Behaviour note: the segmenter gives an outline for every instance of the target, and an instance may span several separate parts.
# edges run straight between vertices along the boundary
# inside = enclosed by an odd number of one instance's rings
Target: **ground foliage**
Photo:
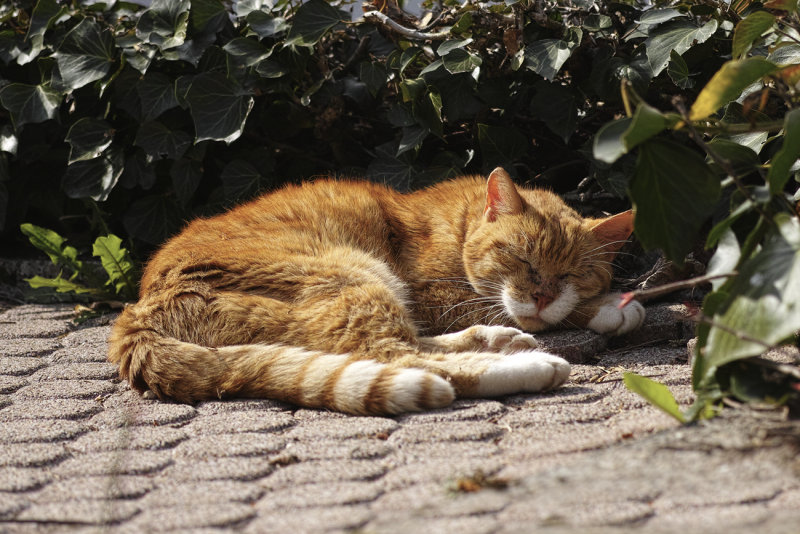
[[[0,127],[0,239],[7,248],[20,240],[19,224],[28,221],[57,230],[86,250],[95,235],[119,234],[142,256],[192,217],[216,212],[263,191],[319,174],[361,175],[406,191],[466,172],[484,172],[502,164],[519,180],[605,199],[604,207],[620,208],[629,200],[636,209],[636,235],[646,248],[658,248],[678,264],[700,239],[715,253],[709,268],[721,276],[703,304],[693,379],[699,399],[685,419],[710,413],[724,394],[764,397],[764,387],[778,372],[737,372],[743,361],[794,339],[800,325],[800,226],[797,214],[800,123],[796,92],[800,71],[800,30],[797,1],[612,2],[585,0],[478,2],[442,1],[433,20],[414,21],[390,2],[376,2],[377,11],[353,22],[340,2],[241,0],[233,5],[217,0],[155,0],[149,8],[123,2],[9,1],[0,6],[0,112],[6,120]],[[767,387],[771,397],[797,398],[797,381],[781,381],[781,394]],[[637,387],[663,399],[663,391],[642,382]],[[118,277],[106,286],[121,290]]]

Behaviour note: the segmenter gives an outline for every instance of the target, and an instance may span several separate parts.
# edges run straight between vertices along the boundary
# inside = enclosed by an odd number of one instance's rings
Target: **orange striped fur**
[[[305,406],[359,414],[392,414],[446,406],[457,396],[480,397],[547,390],[561,384],[568,378],[569,366],[563,359],[537,350],[532,332],[554,326],[578,326],[612,334],[625,332],[641,324],[644,310],[635,303],[622,310],[616,309],[617,296],[608,294],[613,256],[631,231],[632,217],[629,212],[601,220],[583,219],[550,192],[518,188],[501,168],[488,178],[464,177],[405,195],[373,183],[325,180],[284,188],[212,218],[195,220],[156,253],[145,269],[138,303],[128,306],[115,323],[110,339],[109,360],[119,365],[121,375],[139,392],[150,391],[159,398],[188,402],[233,396],[274,398]]]

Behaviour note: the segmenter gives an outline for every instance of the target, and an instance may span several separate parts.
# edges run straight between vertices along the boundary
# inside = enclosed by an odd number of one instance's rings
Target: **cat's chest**
[[[434,335],[461,330],[476,324],[504,324],[504,307],[499,297],[488,297],[477,294],[465,279],[464,280],[440,281],[416,284],[412,285],[411,297],[414,317],[420,324],[421,330],[428,335]]]

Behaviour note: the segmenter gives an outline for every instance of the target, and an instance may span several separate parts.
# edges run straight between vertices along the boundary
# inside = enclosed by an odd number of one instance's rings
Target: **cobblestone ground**
[[[393,418],[359,417],[302,409],[267,400],[207,402],[192,406],[144,400],[116,378],[115,369],[105,361],[108,320],[76,327],[69,306],[24,304],[0,313],[0,532],[60,532],[64,531],[307,532],[333,531],[386,532],[605,532],[620,530],[656,532],[798,532],[800,523],[800,426],[775,414],[753,416],[735,411],[704,425],[682,427],[624,388],[620,371],[632,370],[667,383],[683,405],[691,401],[686,344],[687,326],[675,318],[681,306],[651,307],[647,325],[635,336],[613,342],[586,332],[542,335],[543,342],[576,362],[570,383],[552,394],[457,402],[450,409]]]

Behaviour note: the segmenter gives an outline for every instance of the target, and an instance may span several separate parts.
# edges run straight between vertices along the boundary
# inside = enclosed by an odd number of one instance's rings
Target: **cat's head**
[[[612,274],[611,264],[617,252],[630,236],[633,228],[633,215],[630,211],[602,219],[583,219],[556,195],[546,191],[517,188],[505,171],[498,167],[488,178],[485,206],[482,217],[469,234],[463,250],[464,265],[470,283],[479,294],[497,298],[496,304],[526,331],[537,331],[564,321],[579,302],[608,291]]]

